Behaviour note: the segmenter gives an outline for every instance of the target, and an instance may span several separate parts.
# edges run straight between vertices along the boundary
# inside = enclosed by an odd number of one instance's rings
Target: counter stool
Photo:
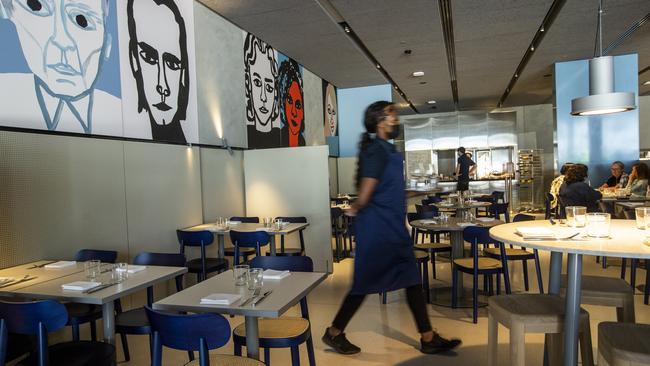
[[[616,323],[617,322],[601,322],[598,326],[598,366],[638,366],[650,364],[650,325],[644,324]]]
[[[581,281],[581,303],[587,305],[611,306],[616,307],[617,321],[635,323],[634,293],[632,289],[627,282],[619,278],[604,277],[600,276],[583,275]],[[563,295],[566,290],[567,276],[563,274],[561,277],[561,291]]]
[[[562,334],[564,327],[564,319],[565,301],[562,297],[555,295],[531,294],[517,294],[490,297],[488,301],[488,366],[497,366],[498,328],[499,323],[510,330],[510,356],[509,365],[520,366],[525,365],[525,333],[537,333],[554,334],[549,345],[548,354],[554,358],[562,357]],[[580,331],[579,340],[582,359],[582,365],[593,366],[593,359],[589,318],[588,312],[580,308]]]
[[[430,303],[430,291],[429,287],[428,266],[429,256],[426,252],[419,250],[414,250],[415,257],[418,267],[422,282],[423,291],[425,291],[425,295],[427,303]],[[387,304],[387,292],[381,292],[382,304]]]

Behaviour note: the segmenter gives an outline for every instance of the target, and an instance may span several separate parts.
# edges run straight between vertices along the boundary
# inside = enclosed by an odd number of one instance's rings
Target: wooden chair
[[[617,323],[615,322],[601,322],[598,326],[598,366],[616,366],[620,365],[633,366],[650,365],[650,325],[644,324]]]
[[[583,275],[581,281],[581,304],[588,305],[608,306],[616,308],[617,317],[617,321],[635,323],[634,293],[633,289],[623,280],[619,278],[615,278],[599,276]],[[567,275],[561,275],[561,292],[563,295],[566,291],[567,279]]]

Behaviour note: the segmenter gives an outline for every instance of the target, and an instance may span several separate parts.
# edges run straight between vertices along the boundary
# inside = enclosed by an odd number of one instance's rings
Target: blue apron
[[[355,221],[356,235],[356,247],[353,284],[350,293],[355,294],[369,294],[395,290],[421,284],[421,279],[414,255],[412,241],[405,225],[405,217],[406,205],[402,155],[397,152],[391,152],[388,162],[372,196],[368,205],[360,211]]]

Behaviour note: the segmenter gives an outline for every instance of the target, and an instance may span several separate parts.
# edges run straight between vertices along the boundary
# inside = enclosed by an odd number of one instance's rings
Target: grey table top
[[[467,221],[454,217],[449,217],[447,222],[443,222],[439,219],[435,218],[431,219],[415,220],[410,223],[411,226],[420,229],[432,231],[463,231],[467,225],[458,225]],[[490,221],[485,221],[484,218],[480,218],[472,222],[473,226],[485,227],[489,228],[500,225],[505,223],[501,220],[494,219]]]
[[[83,272],[84,270],[84,262],[78,262],[73,266],[58,269],[40,268],[32,268],[36,265],[41,265],[55,261],[53,260],[41,260],[37,261],[7,268],[0,270],[0,277],[7,277],[22,278],[27,275],[34,278],[28,281],[0,288],[0,295],[7,294],[19,289],[46,282],[73,274]]]
[[[463,209],[472,209],[476,208],[487,207],[491,205],[491,202],[473,201],[471,202],[467,202],[460,206],[457,202],[451,204],[443,202],[436,203],[432,204],[440,209],[454,210]]]
[[[17,289],[11,289],[11,287],[3,288],[1,294],[15,297],[41,299],[51,299],[81,303],[101,305],[114,300],[146,288],[156,283],[171,279],[179,275],[187,272],[187,268],[181,267],[146,266],[145,270],[129,275],[128,279],[121,283],[89,294],[82,293],[81,291],[64,291],[61,287],[61,285],[77,281],[87,281],[83,271],[56,278],[41,282],[36,282],[24,287]]]
[[[273,291],[265,300],[255,306],[248,304],[242,307],[238,305],[251,294],[245,286],[235,286],[232,270],[228,270],[175,294],[154,303],[153,308],[158,310],[181,311],[186,311],[198,313],[210,312],[259,317],[279,317],[291,307],[296,304],[313,289],[319,285],[326,277],[326,273],[312,272],[292,272],[289,276],[279,280],[264,280],[261,294],[268,290]],[[203,305],[199,303],[201,299],[215,293],[241,294],[243,298],[230,305]]]
[[[247,232],[258,231],[266,231],[271,235],[286,235],[305,228],[310,225],[307,223],[290,223],[280,230],[270,229],[264,228],[263,223],[242,223],[234,225],[231,225],[229,229],[225,229],[216,225],[216,223],[207,223],[198,225],[183,229],[187,231],[194,231],[207,230],[219,235],[229,234],[230,230]]]

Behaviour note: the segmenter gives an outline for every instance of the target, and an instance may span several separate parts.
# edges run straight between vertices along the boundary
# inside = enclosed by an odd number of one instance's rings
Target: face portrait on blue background
[[[0,0],[2,15],[14,23],[25,59],[31,71],[54,96],[74,98],[82,96],[92,88],[99,72],[102,58],[107,57],[110,50],[111,41],[105,30],[104,25],[108,10],[106,0]]]

